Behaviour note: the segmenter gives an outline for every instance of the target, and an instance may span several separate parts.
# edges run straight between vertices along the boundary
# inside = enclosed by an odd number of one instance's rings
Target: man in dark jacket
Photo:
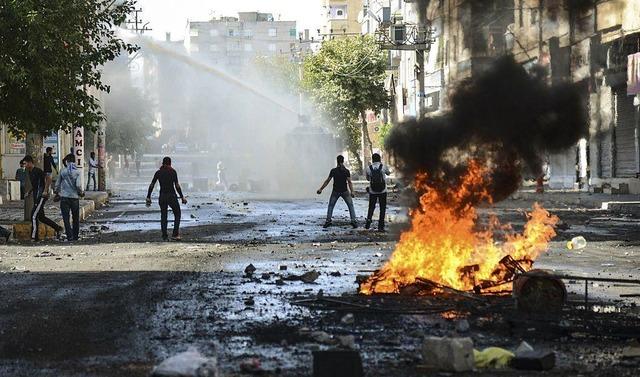
[[[54,168],[58,173],[58,168],[55,162],[55,160],[53,156],[53,148],[51,147],[47,147],[46,150],[43,161],[43,167],[44,173],[48,176],[52,176]]]
[[[154,189],[156,182],[160,181],[160,187],[159,204],[161,211],[161,227],[163,240],[168,240],[167,226],[168,220],[168,208],[170,207],[174,215],[174,226],[172,235],[172,239],[177,241],[181,240],[179,230],[181,215],[180,207],[176,193],[177,192],[183,204],[187,204],[187,201],[183,194],[178,181],[177,172],[171,167],[171,158],[164,157],[161,168],[155,174],[148,190],[148,194],[146,200],[146,205],[150,207],[151,201],[151,195]]]
[[[55,230],[57,239],[59,239],[63,228],[53,221],[45,216],[44,209],[45,204],[49,197],[49,190],[51,182],[51,177],[46,175],[44,171],[34,165],[34,161],[32,157],[28,155],[23,159],[28,173],[28,177],[31,184],[31,190],[25,194],[27,196],[32,195],[34,204],[31,214],[32,228],[31,238],[34,242],[38,240],[38,230],[39,222],[42,222]]]

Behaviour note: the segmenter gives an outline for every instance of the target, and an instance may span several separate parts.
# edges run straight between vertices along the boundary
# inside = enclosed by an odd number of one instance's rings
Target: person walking
[[[181,217],[181,211],[178,199],[179,197],[184,205],[188,203],[182,192],[178,179],[177,172],[171,166],[172,161],[170,157],[164,157],[160,168],[155,174],[149,187],[146,202],[148,208],[151,204],[151,195],[154,189],[156,182],[160,181],[160,187],[159,204],[161,211],[161,228],[163,240],[168,241],[167,225],[168,221],[168,208],[171,208],[174,215],[174,223],[172,239],[177,241],[181,240],[179,229]]]
[[[31,236],[32,241],[37,241],[39,224],[41,222],[53,228],[57,237],[59,240],[62,229],[59,225],[52,220],[46,217],[44,211],[44,207],[49,197],[49,193],[51,182],[51,177],[45,175],[44,171],[34,165],[34,161],[32,157],[28,155],[23,159],[26,168],[31,186],[31,190],[24,196],[32,196],[34,205],[31,214],[32,229]]]
[[[351,179],[350,172],[344,165],[344,157],[340,154],[337,158],[337,167],[331,170],[327,179],[323,183],[321,187],[316,191],[319,196],[333,178],[333,188],[328,205],[326,221],[323,227],[328,229],[332,224],[332,216],[335,205],[339,198],[343,198],[347,205],[349,210],[351,220],[351,224],[354,229],[357,228],[357,224],[354,206],[352,200],[355,196]]]
[[[55,168],[56,173],[59,174],[59,171],[57,165],[53,156],[53,148],[51,147],[47,147],[45,153],[43,160],[43,169],[45,174],[50,177],[53,175],[53,171]]]
[[[27,176],[27,174],[24,161],[22,159],[20,162],[20,166],[16,171],[15,176],[15,180],[20,182],[20,196],[21,200],[24,199],[25,195],[25,187]]]
[[[79,200],[84,194],[82,190],[81,176],[75,164],[73,156],[69,159],[65,158],[65,163],[66,167],[61,171],[56,182],[54,191],[60,198],[60,208],[64,223],[65,232],[67,237],[67,241],[75,241],[79,240],[80,217],[79,214]],[[70,215],[72,219],[72,224],[70,221]]]
[[[228,189],[228,183],[227,181],[225,169],[221,160],[217,164],[217,180],[216,184],[217,188],[222,189],[222,191],[227,191]]]
[[[389,168],[382,163],[380,154],[374,153],[372,156],[372,163],[366,171],[366,177],[370,184],[366,191],[369,193],[369,201],[368,212],[365,225],[365,229],[369,229],[371,225],[374,212],[376,206],[376,202],[379,202],[379,211],[378,230],[382,232],[385,230],[385,220],[387,201],[386,176],[391,175]]]
[[[86,187],[86,191],[89,191],[90,183],[92,179],[93,181],[93,191],[97,191],[96,174],[96,172],[98,168],[98,164],[95,157],[95,152],[90,152],[90,157],[88,162],[89,166],[88,173],[88,178]]]

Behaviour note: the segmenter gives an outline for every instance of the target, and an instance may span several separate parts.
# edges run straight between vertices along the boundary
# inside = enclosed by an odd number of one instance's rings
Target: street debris
[[[459,338],[437,337],[429,336],[424,339],[422,350],[423,360],[427,366],[439,370],[456,372],[471,371],[475,366],[474,356],[473,341],[469,338]]]
[[[344,324],[353,324],[354,322],[354,316],[352,313],[348,313],[341,318],[341,323]]]
[[[363,377],[364,375],[361,356],[357,351],[343,350],[329,350],[325,351],[313,351],[313,377]]]
[[[571,239],[571,240],[567,242],[567,249],[572,250],[578,250],[582,249],[586,247],[587,243],[586,239],[582,236],[578,236]]]
[[[552,369],[555,366],[556,358],[555,352],[545,351],[529,351],[525,352],[521,352],[514,357],[511,362],[511,366],[516,369],[525,370],[531,370],[544,371]]]
[[[253,264],[249,264],[244,270],[245,275],[248,276],[252,276],[255,271],[256,271],[256,267]]]
[[[173,356],[165,360],[153,369],[152,374],[153,377],[219,377],[217,363],[216,357],[205,357],[196,349],[192,347],[186,351]]]
[[[240,371],[244,373],[256,374],[264,372],[263,368],[262,367],[260,359],[258,358],[252,357],[254,358],[248,358],[241,361],[239,367],[240,367]]]
[[[490,347],[480,351],[474,349],[474,356],[475,364],[476,368],[487,368],[500,369],[507,368],[512,360],[515,356],[513,353],[505,349],[497,347]]]
[[[462,319],[458,321],[457,320],[455,328],[458,333],[465,333],[469,331],[470,327],[469,323],[466,319]]]

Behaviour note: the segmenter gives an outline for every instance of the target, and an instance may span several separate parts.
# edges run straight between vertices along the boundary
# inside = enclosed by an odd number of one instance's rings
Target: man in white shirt
[[[96,173],[98,166],[95,155],[95,152],[91,152],[89,161],[88,165],[88,177],[86,189],[85,191],[89,191],[90,183],[92,179],[93,181],[93,191],[97,191],[96,174]]]
[[[382,232],[385,230],[385,220],[387,200],[386,176],[390,175],[390,171],[388,167],[382,164],[380,154],[374,153],[372,156],[372,163],[366,170],[366,177],[370,184],[367,190],[369,194],[369,206],[368,213],[365,225],[366,230],[370,228],[372,221],[373,214],[375,209],[376,203],[378,200],[380,205],[379,212],[378,230]]]

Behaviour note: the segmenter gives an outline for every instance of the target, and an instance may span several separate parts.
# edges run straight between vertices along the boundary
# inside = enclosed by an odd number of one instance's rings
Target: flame
[[[446,189],[436,189],[425,173],[417,175],[415,185],[419,192],[424,192],[420,198],[418,207],[410,212],[411,228],[402,234],[399,242],[389,260],[379,271],[360,286],[360,292],[364,294],[383,293],[399,293],[401,288],[413,284],[419,277],[460,290],[471,290],[480,281],[501,282],[508,270],[499,262],[508,255],[517,261],[530,261],[520,265],[529,270],[535,259],[547,250],[548,243],[556,234],[554,228],[559,219],[536,203],[527,215],[528,220],[521,234],[515,233],[509,225],[501,225],[496,216],[491,216],[484,230],[479,230],[479,219],[474,203],[484,202],[491,203],[491,196],[488,190],[489,184],[486,178],[489,168],[473,159],[458,184]]]

